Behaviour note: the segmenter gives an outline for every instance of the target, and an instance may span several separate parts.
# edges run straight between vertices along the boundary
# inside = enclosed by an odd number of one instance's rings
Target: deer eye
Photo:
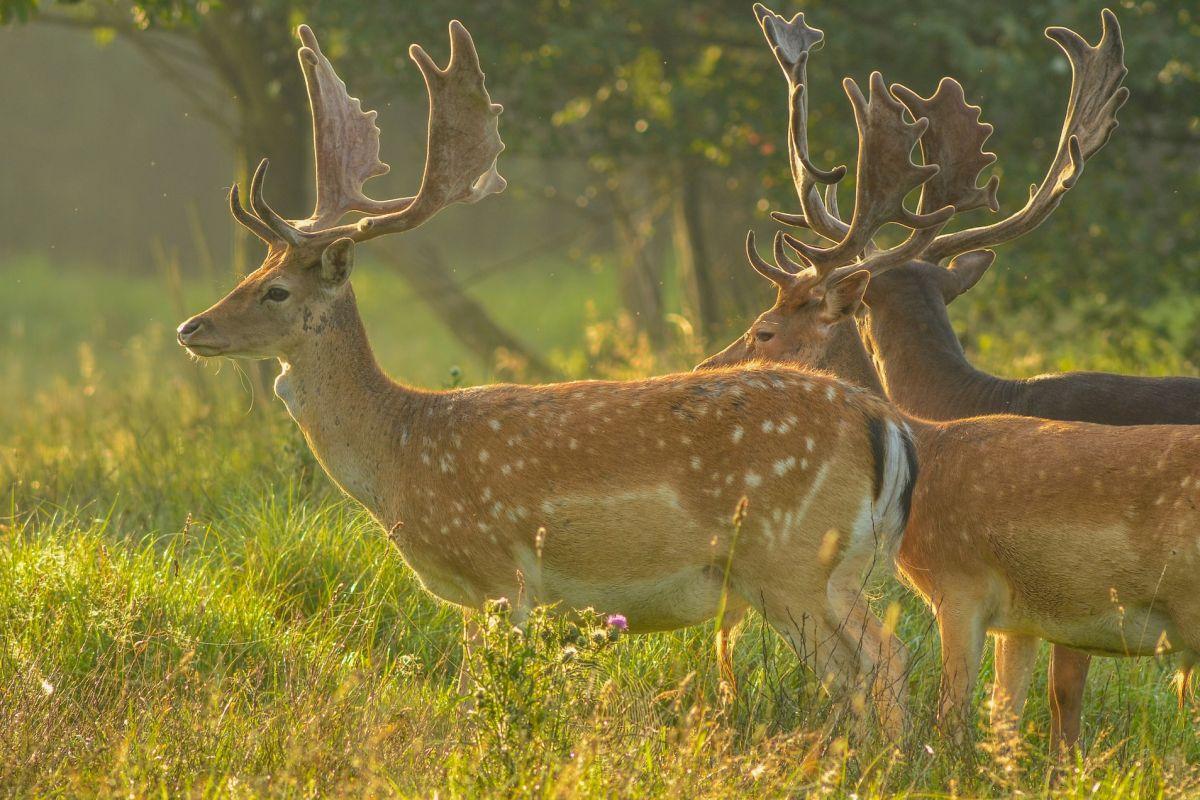
[[[263,299],[275,302],[280,302],[287,299],[290,295],[289,291],[279,286],[276,286],[269,289]]]
[[[776,333],[766,330],[760,330],[755,333],[754,337],[758,342],[763,343],[771,341],[774,337]]]

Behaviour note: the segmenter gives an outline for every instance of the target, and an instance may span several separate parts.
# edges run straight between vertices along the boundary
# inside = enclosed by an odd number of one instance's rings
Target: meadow
[[[478,686],[467,702],[458,696],[460,614],[423,593],[382,532],[325,478],[280,402],[256,389],[252,367],[191,361],[172,340],[175,323],[216,299],[227,280],[138,275],[32,259],[0,263],[0,633],[0,796],[399,797],[637,797],[929,796],[1186,797],[1200,793],[1197,705],[1176,706],[1169,662],[1099,659],[1093,668],[1084,720],[1087,753],[1056,768],[1046,754],[1045,669],[1040,669],[1020,736],[1004,743],[988,739],[980,722],[975,740],[957,747],[932,730],[938,644],[926,610],[895,585],[886,586],[878,602],[902,604],[901,634],[913,651],[914,725],[898,744],[824,696],[777,637],[752,616],[736,648],[737,696],[721,692],[707,626],[670,634],[628,638],[597,620],[557,621],[536,616],[522,631],[511,627],[502,608],[492,609],[484,642],[467,664]],[[955,304],[955,317],[980,367],[1011,376],[1078,367],[1159,374],[1197,374],[1191,355],[1197,310],[1178,298],[1135,313],[1098,297],[1069,300],[1050,321],[1034,313],[988,314],[989,296],[976,304]],[[473,287],[496,315],[570,376],[628,375],[688,368],[704,348],[686,339],[668,353],[652,353],[622,332],[609,270],[564,264],[550,286],[543,264],[533,264]],[[431,387],[488,382],[494,376],[433,322],[382,264],[358,269],[355,285],[378,358],[394,377]]]

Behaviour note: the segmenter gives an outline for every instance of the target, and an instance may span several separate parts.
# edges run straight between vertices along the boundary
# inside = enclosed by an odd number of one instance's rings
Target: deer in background
[[[1019,380],[1001,378],[977,370],[967,359],[951,324],[945,306],[980,281],[995,257],[986,249],[1029,233],[1045,221],[1080,177],[1086,161],[1105,144],[1117,125],[1116,112],[1129,95],[1120,85],[1126,73],[1120,28],[1112,11],[1104,10],[1101,42],[1094,48],[1068,29],[1052,28],[1045,33],[1063,49],[1072,65],[1072,87],[1061,135],[1049,169],[1020,211],[992,224],[934,236],[927,247],[876,271],[864,299],[868,309],[859,326],[885,394],[906,412],[935,421],[1002,413],[1119,425],[1162,424],[1200,424],[1200,377],[1145,377],[1093,372],[1072,372]],[[979,121],[977,108],[966,105],[961,86],[947,77],[928,100],[900,85],[892,88],[914,117],[926,117],[931,123],[920,144],[928,160],[943,167],[925,186],[931,210],[953,199],[958,213],[985,207],[996,212],[998,176],[977,187],[977,175],[996,160],[982,149],[993,128]],[[764,12],[758,12],[766,33],[789,80],[791,101],[788,144],[802,214],[773,213],[780,222],[806,227],[829,241],[838,241],[846,228],[836,209],[836,183],[846,172],[815,168],[807,152],[807,87],[795,81],[784,40],[809,35]],[[1087,654],[1056,645],[1052,650],[1049,687],[1052,715],[1051,746],[1056,750],[1077,744],[1084,689],[1090,660]],[[831,344],[834,353],[856,346],[847,333]],[[968,175],[954,198],[946,193],[959,173]],[[849,377],[859,384],[874,379],[865,373]],[[820,186],[825,185],[828,203],[822,201]]]
[[[1104,34],[1096,47],[1062,27],[1046,31],[1069,55],[1074,77],[1062,139],[1049,173],[1022,211],[993,226],[944,235],[939,232],[954,212],[995,205],[996,178],[978,187],[978,173],[995,159],[981,149],[990,132],[955,81],[945,78],[929,100],[897,85],[890,96],[876,72],[867,104],[852,80],[846,82],[860,132],[854,214],[848,224],[838,214],[835,188],[846,169],[820,170],[807,152],[807,54],[823,36],[799,15],[788,22],[759,5],[755,13],[790,83],[789,153],[804,214],[774,216],[784,222],[808,226],[835,244],[825,249],[777,234],[773,264],[758,256],[751,233],[746,248],[752,267],[777,285],[777,302],[740,338],[701,367],[757,360],[784,361],[822,369],[899,401],[916,436],[922,470],[900,556],[901,571],[934,608],[943,640],[943,712],[962,711],[977,673],[985,631],[995,633],[997,682],[992,704],[1000,723],[1020,716],[1040,637],[1054,642],[1053,743],[1075,743],[1088,656],[1076,648],[1113,655],[1145,655],[1171,649],[1183,651],[1185,675],[1200,644],[1200,579],[1195,578],[1200,532],[1200,427],[1111,427],[1005,416],[936,421],[1005,412],[1012,401],[1022,412],[1091,414],[1097,421],[1145,422],[1128,415],[1119,387],[1126,386],[1166,422],[1199,421],[1200,381],[1077,373],[1025,382],[1006,382],[971,370],[946,319],[942,286],[970,287],[991,262],[992,254],[974,251],[1033,229],[1053,210],[1116,124],[1115,113],[1125,99],[1119,27],[1110,11],[1103,14]],[[871,240],[881,226],[892,221],[914,229],[908,240],[882,251]],[[904,196],[921,185],[917,214],[903,208]],[[918,139],[927,164],[912,164],[909,154]],[[937,301],[914,307],[903,298],[936,295]],[[856,313],[864,296],[869,310],[856,331]],[[957,256],[947,269],[935,264],[947,256]],[[904,399],[926,397],[915,409]],[[829,185],[823,201],[817,184]],[[905,105],[916,121],[903,120]]]
[[[278,359],[283,366],[275,389],[328,475],[386,530],[427,591],[465,609],[479,609],[487,599],[509,598],[519,619],[534,603],[621,613],[633,632],[669,630],[712,619],[726,603],[734,615],[753,605],[823,678],[846,687],[869,684],[884,725],[894,736],[903,728],[905,648],[867,606],[861,588],[871,569],[893,564],[916,475],[911,439],[891,408],[867,392],[786,366],[737,369],[628,382],[582,382],[537,386],[496,385],[449,391],[427,391],[398,384],[385,375],[372,354],[350,283],[356,243],[413,228],[454,202],[472,202],[505,187],[495,165],[503,144],[473,42],[463,25],[452,21],[450,63],[443,70],[417,45],[410,51],[426,82],[430,105],[426,164],[417,196],[378,202],[362,193],[363,181],[384,172],[375,117],[350,96],[307,27],[301,26],[299,55],[309,92],[316,150],[317,202],[308,220],[285,221],[264,200],[265,161],[254,174],[247,211],[231,189],[231,213],[269,247],[263,264],[215,305],[178,326],[178,341],[195,355]],[[744,496],[750,507],[740,532],[730,517]],[[340,223],[349,211],[366,215],[354,223]]]

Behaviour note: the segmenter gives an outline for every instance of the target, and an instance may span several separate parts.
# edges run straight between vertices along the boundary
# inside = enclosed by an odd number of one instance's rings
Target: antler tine
[[[996,161],[996,154],[982,150],[994,130],[991,125],[980,120],[981,108],[967,103],[961,84],[949,77],[941,79],[932,97],[924,98],[901,84],[892,84],[891,91],[909,110],[914,119],[927,118],[930,125],[920,140],[924,163],[939,165],[940,171],[924,184],[918,209],[922,213],[928,213],[952,204],[959,213],[983,207],[998,211],[997,192],[1000,177],[993,175],[983,187],[977,185],[979,174]]]
[[[806,69],[809,52],[822,45],[824,32],[806,25],[804,13],[798,13],[789,21],[756,2],[754,12],[776,59],[787,78],[789,90],[788,150],[790,167],[804,215],[772,214],[776,220],[798,227],[809,227],[827,239],[838,240],[846,233],[847,225],[822,202],[817,184],[835,184],[846,175],[845,165],[828,170],[819,169],[811,160],[807,135],[808,117],[808,89]]]
[[[790,258],[787,253],[785,247],[784,238],[785,234],[781,231],[777,231],[773,240],[773,254],[775,259],[776,265],[786,270],[793,275],[799,275],[805,272],[813,272],[808,264],[798,263]]]
[[[757,251],[755,234],[753,230],[747,232],[746,245],[746,255],[749,263],[754,270],[764,277],[771,281],[781,290],[785,290],[793,286],[797,280],[796,274],[780,267],[776,264],[772,264],[761,257]]]
[[[269,164],[269,159],[263,158],[257,167],[251,180],[250,202],[253,212],[282,242],[292,245],[298,245],[306,238],[306,234],[297,229],[279,215],[265,200],[263,196],[263,186],[267,169]]]
[[[263,241],[270,246],[279,245],[285,243],[265,223],[248,211],[241,205],[238,187],[236,183],[231,188],[229,194],[229,202],[231,213],[238,222]]]
[[[938,236],[923,256],[934,262],[969,251],[993,246],[1018,237],[1035,229],[1046,220],[1077,181],[1088,159],[1103,147],[1118,124],[1115,114],[1130,96],[1128,89],[1120,85],[1127,73],[1123,60],[1123,45],[1118,21],[1110,9],[1102,11],[1102,35],[1097,45],[1091,46],[1079,34],[1062,27],[1047,28],[1046,35],[1064,51],[1072,67],[1072,84],[1058,147],[1045,177],[1033,190],[1025,206],[1014,214],[993,224]]]
[[[911,159],[911,151],[930,123],[923,117],[910,124],[904,118],[904,107],[889,94],[880,73],[873,72],[870,79],[870,99],[865,98],[855,82],[848,78],[842,83],[854,110],[859,139],[854,211],[848,230],[831,248],[820,248],[789,238],[788,243],[823,275],[856,259],[869,245],[873,236],[885,223],[896,222],[915,230],[913,236],[923,229],[941,228],[955,212],[951,205],[928,213],[913,213],[902,205],[906,194],[938,173],[938,165],[917,165]]]

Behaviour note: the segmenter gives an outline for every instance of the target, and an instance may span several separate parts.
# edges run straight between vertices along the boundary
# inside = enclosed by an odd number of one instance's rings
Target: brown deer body
[[[992,226],[938,236],[934,209],[995,207],[995,179],[977,188],[976,175],[995,158],[980,150],[990,131],[948,78],[928,100],[898,85],[892,90],[923,126],[922,153],[942,170],[921,175],[908,161],[909,144],[892,153],[874,144],[856,107],[860,130],[859,169],[892,176],[894,195],[880,199],[856,189],[855,215],[848,226],[838,216],[832,190],[823,204],[816,183],[835,184],[845,170],[818,170],[807,157],[805,65],[810,47],[822,37],[799,17],[788,22],[759,6],[755,9],[791,86],[790,154],[804,215],[774,215],[782,221],[811,228],[837,244],[825,250],[777,236],[775,266],[760,259],[748,241],[751,264],[780,288],[777,302],[745,335],[706,365],[761,358],[818,366],[888,396],[913,413],[935,420],[1011,412],[1119,424],[1198,421],[1200,381],[1186,378],[1146,379],[1088,373],[1006,382],[969,366],[945,314],[945,304],[974,284],[992,262],[990,252],[968,252],[945,269],[913,258],[944,257],[1015,237],[1044,221],[1115,126],[1115,112],[1123,101],[1120,33],[1113,16],[1104,12],[1105,35],[1095,48],[1064,28],[1047,31],[1073,62],[1072,98],[1055,162],[1022,211]],[[943,632],[948,705],[961,708],[976,673],[984,630],[998,633],[996,712],[1020,714],[1039,637],[1103,653],[1146,654],[1165,642],[1191,653],[1196,629],[1187,604],[1198,588],[1183,579],[1197,549],[1195,428],[1110,429],[1004,417],[941,424],[912,421],[923,465],[911,524],[901,551],[902,570],[936,609]],[[1053,742],[1075,743],[1088,656],[1056,645],[1052,684]],[[869,238],[884,221],[920,229],[902,245],[884,253],[870,248]],[[875,359],[873,364],[850,317],[865,289],[869,310],[859,325]],[[923,184],[919,217],[904,211],[898,201],[917,184]],[[1113,627],[1141,614],[1137,637]],[[791,244],[810,267],[806,270],[788,258],[784,247]],[[1171,603],[1159,594],[1170,571]],[[994,464],[995,475],[980,474],[979,464]],[[1162,574],[1151,579],[1147,565],[1156,565]],[[1112,590],[1115,603],[1093,589]],[[1126,609],[1123,621],[1111,615],[1119,607]]]
[[[417,47],[412,51],[430,92],[430,127],[425,174],[417,197],[380,202],[361,193],[362,180],[387,170],[378,159],[378,131],[324,59],[310,30],[301,27],[301,54],[313,109],[318,172],[317,209],[309,220],[286,222],[262,199],[265,164],[257,171],[250,191],[253,214],[230,192],[233,214],[268,244],[267,260],[217,304],[179,326],[178,340],[195,355],[278,358],[284,368],[275,387],[329,476],[371,512],[431,594],[466,608],[479,608],[488,598],[509,598],[519,615],[540,602],[624,614],[632,631],[668,630],[712,619],[726,603],[732,616],[755,606],[822,677],[848,685],[874,673],[873,692],[887,730],[898,734],[904,714],[904,647],[869,610],[862,585],[874,568],[890,569],[907,515],[916,469],[910,436],[887,405],[864,391],[789,367],[741,369],[628,382],[581,382],[544,386],[492,386],[434,393],[402,386],[384,375],[372,355],[349,282],[356,241],[413,227],[452,202],[475,200],[504,187],[494,165],[502,145],[473,44],[464,28],[454,22],[450,65],[441,70]],[[731,518],[743,497],[751,504],[740,533]],[[337,224],[347,210],[370,215],[355,224]]]
[[[992,700],[997,725],[1010,725],[1023,707],[1040,639],[1096,654],[1132,656],[1179,652],[1186,673],[1200,651],[1200,428],[1192,426],[1113,426],[998,415],[939,422],[905,418],[914,436],[921,468],[898,560],[903,577],[933,608],[942,640],[942,714],[954,726],[966,715],[987,634],[997,637],[997,681]],[[802,313],[810,318],[804,348],[793,349],[782,360],[827,369],[844,378],[860,374],[872,366],[851,318],[836,322],[810,319],[823,311],[819,304]],[[755,358],[757,354],[736,348],[713,357],[702,366],[709,368]],[[791,313],[793,325],[800,326],[802,314]]]

